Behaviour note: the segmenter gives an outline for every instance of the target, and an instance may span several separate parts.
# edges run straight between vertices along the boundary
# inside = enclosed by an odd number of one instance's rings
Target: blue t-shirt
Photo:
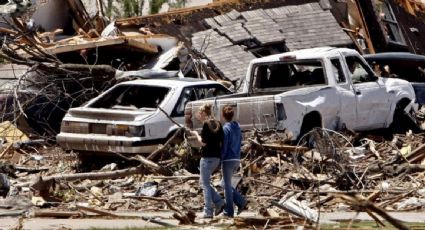
[[[233,122],[226,122],[223,127],[224,137],[222,149],[221,154],[221,159],[225,161],[226,160],[231,160],[235,159],[240,160],[240,151],[241,147],[242,135],[241,130],[239,124],[235,121],[231,121]]]

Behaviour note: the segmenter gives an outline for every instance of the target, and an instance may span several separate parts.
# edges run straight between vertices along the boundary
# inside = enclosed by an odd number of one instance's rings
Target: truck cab
[[[369,66],[356,50],[341,48],[321,47],[278,54],[252,60],[248,68],[241,94],[208,100],[192,102],[188,104],[186,114],[193,115],[201,104],[211,102],[216,111],[216,117],[220,117],[221,108],[227,104],[232,105],[236,111],[235,118],[240,124],[242,129],[268,129],[289,130],[295,139],[315,126],[333,129],[339,129],[343,127],[358,131],[389,127],[392,122],[395,109],[410,109],[415,96],[412,86],[408,82],[397,79],[384,79],[376,76]],[[200,124],[195,121],[192,115],[191,119],[193,128],[199,128]]]

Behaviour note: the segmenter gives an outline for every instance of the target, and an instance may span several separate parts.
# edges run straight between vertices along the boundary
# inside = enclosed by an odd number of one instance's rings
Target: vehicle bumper
[[[83,134],[65,133],[61,133],[57,135],[56,139],[60,146],[68,150],[92,151],[95,152],[109,152],[130,153],[134,154],[143,153],[150,153],[157,149],[159,144],[163,142],[163,140],[144,140],[139,137],[108,136],[100,134]]]

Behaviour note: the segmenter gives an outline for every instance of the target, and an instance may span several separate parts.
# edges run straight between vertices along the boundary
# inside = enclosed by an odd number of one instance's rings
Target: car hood
[[[122,110],[110,109],[94,108],[81,107],[75,108],[70,109],[64,119],[70,121],[82,121],[82,119],[86,120],[86,119],[90,120],[103,121],[139,121],[144,120],[153,115],[157,110],[145,110],[141,109],[132,111],[133,110]]]

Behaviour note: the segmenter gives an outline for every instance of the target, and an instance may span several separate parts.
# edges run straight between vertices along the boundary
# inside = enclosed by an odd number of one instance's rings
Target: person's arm
[[[230,131],[228,129],[224,128],[223,128],[223,136],[222,153],[222,157],[224,157],[226,155],[228,151],[230,138],[229,139]]]
[[[200,140],[202,143],[204,147],[206,145],[206,141],[208,140],[210,135],[209,130],[208,124],[205,122],[204,121],[203,127],[201,131]]]

